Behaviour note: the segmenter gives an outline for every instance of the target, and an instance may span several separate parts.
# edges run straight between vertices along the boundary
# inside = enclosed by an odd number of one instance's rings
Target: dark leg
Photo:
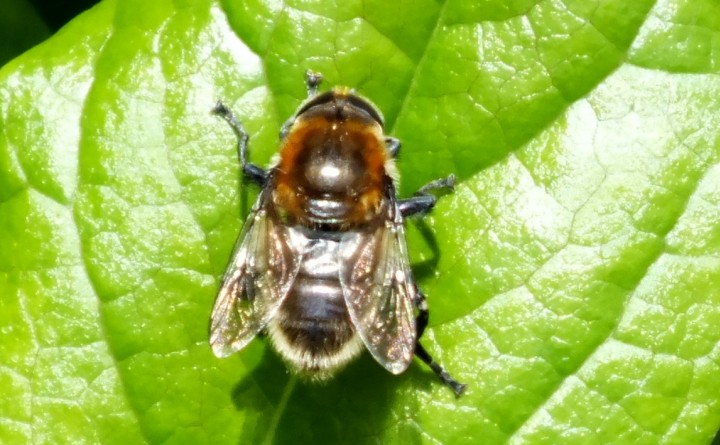
[[[306,81],[307,93],[309,98],[313,97],[317,94],[318,88],[323,79],[322,74],[315,72],[311,70],[306,70]]]
[[[429,311],[426,302],[425,297],[420,290],[418,290],[415,304],[419,311],[416,321],[417,339],[415,349],[415,355],[428,365],[432,370],[440,379],[445,385],[452,389],[456,397],[460,397],[466,388],[467,384],[462,384],[455,380],[441,365],[434,361],[430,355],[420,343],[419,340],[424,332],[429,320]]]
[[[228,108],[219,100],[211,112],[222,117],[232,128],[238,139],[237,147],[238,155],[244,177],[256,183],[261,186],[265,183],[268,173],[263,169],[255,164],[249,163],[247,159],[248,153],[248,135],[241,123],[237,119],[229,108]]]
[[[385,143],[388,150],[390,154],[393,158],[396,158],[398,154],[401,147],[401,143],[399,139],[393,137],[387,136],[385,138]]]
[[[291,128],[295,121],[295,116],[293,116],[286,120],[281,127],[280,134],[279,132],[279,137],[281,141],[285,139],[289,133]]]
[[[307,70],[305,74],[306,80],[306,85],[308,98],[311,98],[317,95],[319,85],[320,85],[323,79],[322,74],[315,72],[311,70]],[[291,128],[295,121],[296,116],[292,116],[284,122],[281,128],[279,135],[280,139],[283,140],[286,138]]]
[[[419,189],[412,197],[405,199],[398,200],[400,210],[403,217],[411,216],[417,214],[423,215],[428,213],[434,206],[437,200],[435,196],[429,193],[430,190],[446,188],[453,189],[455,184],[455,177],[452,173],[448,177],[432,181]]]

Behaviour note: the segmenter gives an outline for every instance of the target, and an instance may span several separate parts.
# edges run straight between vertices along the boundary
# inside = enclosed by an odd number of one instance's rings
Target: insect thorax
[[[385,171],[385,164],[389,156],[382,137],[382,129],[379,124],[345,116],[318,115],[307,118],[299,118],[293,126],[280,151],[280,160],[274,173],[275,187],[273,200],[280,213],[290,219],[307,226],[328,224],[349,227],[365,223],[376,218],[387,204],[385,183],[389,179]]]

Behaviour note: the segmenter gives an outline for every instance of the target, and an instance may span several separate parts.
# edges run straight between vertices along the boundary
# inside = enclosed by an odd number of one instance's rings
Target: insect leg
[[[251,180],[261,186],[264,185],[268,175],[267,171],[252,163],[248,162],[248,141],[249,137],[242,124],[237,119],[229,108],[220,101],[218,101],[212,111],[212,113],[220,116],[231,126],[238,139],[237,147],[238,155],[244,177]]]
[[[318,88],[323,79],[322,74],[313,71],[308,69],[306,72],[306,83],[308,98],[315,97],[313,96],[317,95]]]
[[[456,380],[439,364],[435,361],[420,343],[419,340],[428,324],[429,318],[429,311],[424,294],[418,288],[415,304],[419,311],[416,321],[417,339],[415,349],[415,355],[428,365],[444,384],[455,392],[456,397],[460,397],[468,385],[460,383]]]
[[[431,190],[445,188],[454,189],[455,181],[455,177],[452,173],[448,177],[432,181],[420,188],[412,197],[399,200],[398,204],[403,217],[411,216],[417,214],[423,215],[428,213],[434,206],[438,198],[428,192]]]
[[[312,98],[318,94],[318,88],[323,79],[322,74],[313,71],[309,69],[305,72],[307,94],[308,98]],[[279,135],[281,140],[285,139],[289,133],[291,128],[295,121],[296,116],[292,116],[282,124]]]
[[[393,158],[396,158],[399,152],[401,147],[401,143],[399,139],[393,137],[387,136],[385,138],[385,143],[390,154]]]
[[[292,117],[285,121],[281,127],[279,135],[280,141],[285,140],[285,139],[289,133],[291,128],[295,121],[295,116],[292,116]]]

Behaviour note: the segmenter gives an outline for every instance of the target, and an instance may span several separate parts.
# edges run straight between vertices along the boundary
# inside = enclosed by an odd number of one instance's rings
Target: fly
[[[437,200],[430,190],[454,187],[454,176],[430,182],[408,199],[399,199],[396,193],[397,173],[394,161],[400,147],[400,140],[383,135],[383,117],[375,106],[348,88],[338,88],[318,94],[321,75],[307,72],[308,98],[282,128],[279,154],[267,170],[248,162],[248,133],[226,106],[219,102],[212,111],[228,122],[238,138],[237,148],[243,176],[261,187],[261,191],[241,232],[222,282],[211,316],[210,344],[216,357],[225,357],[244,348],[260,331],[268,333],[272,344],[282,358],[296,371],[315,380],[328,379],[366,348],[379,364],[395,375],[405,371],[416,354],[459,397],[467,386],[455,380],[435,361],[418,341],[428,323],[429,313],[425,297],[414,281],[406,249],[404,217],[428,214]]]

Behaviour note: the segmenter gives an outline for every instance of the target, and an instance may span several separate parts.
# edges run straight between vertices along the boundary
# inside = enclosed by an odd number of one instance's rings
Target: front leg
[[[265,183],[268,176],[268,172],[255,164],[248,162],[248,143],[249,137],[242,124],[237,119],[229,108],[219,100],[211,113],[221,116],[231,127],[236,135],[238,140],[237,145],[238,157],[244,177],[256,183],[262,187]]]
[[[401,143],[399,139],[389,136],[385,136],[385,142],[387,149],[390,154],[392,158],[396,158],[398,155],[401,147]]]
[[[318,89],[323,80],[322,74],[308,69],[305,74],[306,80],[306,84],[307,94],[308,98],[312,98],[318,94]]]
[[[305,81],[308,100],[314,97],[318,94],[318,89],[323,80],[322,74],[308,69],[305,74]],[[294,114],[284,122],[279,133],[280,140],[284,140],[289,133],[295,121],[296,117]]]
[[[415,349],[415,355],[428,365],[432,370],[440,379],[445,385],[452,389],[456,397],[460,397],[468,385],[460,383],[456,380],[438,363],[433,359],[419,341],[426,328],[429,321],[429,311],[425,297],[418,288],[415,303],[419,313],[416,319],[417,338]]]
[[[432,181],[419,189],[412,197],[399,200],[398,203],[400,211],[403,217],[411,216],[416,214],[425,215],[433,208],[438,198],[428,192],[431,190],[448,188],[454,190],[455,180],[455,176],[451,173],[448,177]]]

